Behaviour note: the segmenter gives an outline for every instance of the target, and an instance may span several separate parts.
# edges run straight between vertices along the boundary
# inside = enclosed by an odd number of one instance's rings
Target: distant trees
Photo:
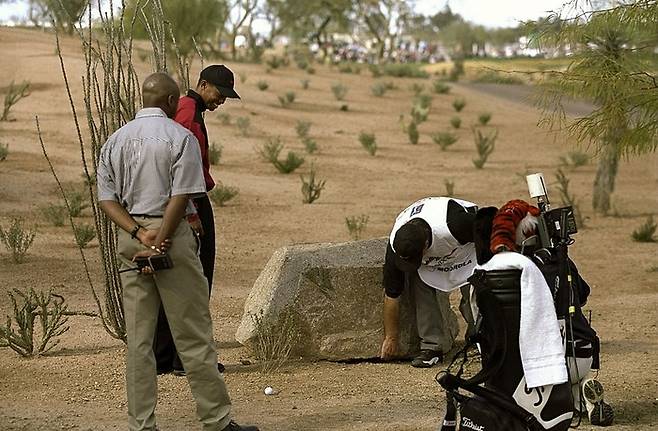
[[[69,34],[73,34],[75,25],[80,19],[85,11],[90,0],[28,0],[28,19],[36,26],[41,26],[44,21],[49,22],[52,20],[55,26],[66,31]]]

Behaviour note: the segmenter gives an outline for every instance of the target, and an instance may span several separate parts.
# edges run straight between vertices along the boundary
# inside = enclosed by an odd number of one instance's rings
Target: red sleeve
[[[178,106],[177,111],[174,118],[175,121],[180,124],[188,130],[193,131],[193,126],[195,114],[195,104],[193,100],[186,96],[180,99]]]

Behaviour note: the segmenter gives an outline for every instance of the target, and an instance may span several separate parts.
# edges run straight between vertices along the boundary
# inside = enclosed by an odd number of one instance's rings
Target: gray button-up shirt
[[[110,200],[119,202],[129,213],[156,216],[162,216],[170,197],[185,194],[195,197],[205,194],[206,190],[203,174],[202,161],[198,142],[191,132],[167,117],[160,108],[144,108],[139,111],[134,119],[115,132],[102,147],[97,169],[98,201]],[[189,201],[187,213],[195,213],[194,207]]]

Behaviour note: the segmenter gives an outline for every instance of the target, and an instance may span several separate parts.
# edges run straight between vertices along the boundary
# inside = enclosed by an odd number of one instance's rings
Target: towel
[[[516,252],[502,252],[495,255],[486,263],[476,268],[487,271],[493,270],[516,269],[521,269],[521,304],[519,346],[522,364],[528,388],[530,389],[546,385],[559,384],[567,381],[567,372],[564,346],[550,290],[539,268],[528,258]]]

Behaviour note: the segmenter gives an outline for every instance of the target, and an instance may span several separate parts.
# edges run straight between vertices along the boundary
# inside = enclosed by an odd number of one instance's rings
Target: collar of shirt
[[[138,111],[135,117],[136,119],[138,118],[153,117],[162,117],[167,118],[167,116],[161,108],[155,107],[146,107],[148,108],[143,108]]]
[[[201,112],[206,111],[207,107],[202,97],[197,93],[193,90],[189,89],[186,95],[189,97],[193,98],[195,101],[197,106],[197,110]]]

